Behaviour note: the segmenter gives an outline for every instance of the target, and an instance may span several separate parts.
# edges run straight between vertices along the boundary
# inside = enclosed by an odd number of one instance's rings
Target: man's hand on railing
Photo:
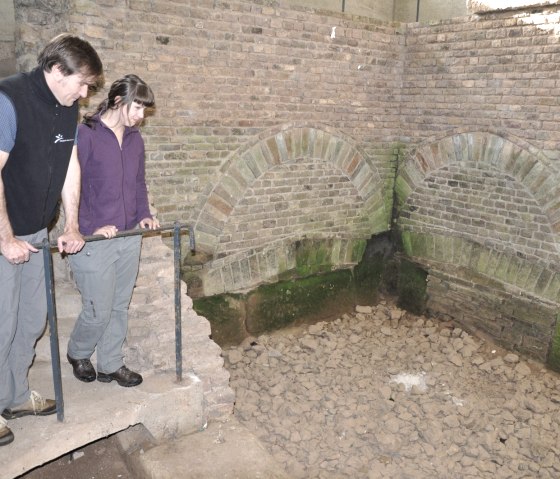
[[[30,252],[35,253],[39,251],[29,243],[12,236],[13,237],[0,241],[0,252],[10,263],[15,265],[23,263],[29,260]]]
[[[106,238],[111,238],[115,237],[118,232],[118,228],[116,226],[112,225],[106,225],[94,231],[93,235],[101,235],[105,237]]]
[[[152,229],[153,230],[159,228],[160,226],[159,220],[156,218],[146,218],[142,220],[139,223],[142,228],[148,229]]]

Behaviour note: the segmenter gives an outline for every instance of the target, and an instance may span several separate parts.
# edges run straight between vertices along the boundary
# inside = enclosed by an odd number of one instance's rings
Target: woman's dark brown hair
[[[83,123],[91,127],[93,124],[92,118],[98,114],[103,115],[106,111],[117,108],[121,105],[126,105],[129,110],[131,105],[134,102],[146,107],[152,107],[155,103],[155,98],[152,90],[145,82],[136,75],[132,74],[128,74],[114,82],[111,86],[107,98],[101,102],[95,111],[84,115]]]

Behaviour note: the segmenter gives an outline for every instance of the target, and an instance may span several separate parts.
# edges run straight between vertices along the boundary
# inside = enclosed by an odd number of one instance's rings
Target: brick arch
[[[485,277],[479,282],[510,290],[524,292],[555,303],[560,302],[560,198],[559,175],[543,154],[527,145],[490,133],[461,133],[423,145],[411,152],[399,169],[395,185],[397,201],[398,223],[406,253],[433,272],[446,271],[470,281],[477,277]]]
[[[255,142],[236,152],[232,157],[220,170],[220,177],[212,187],[201,208],[195,225],[198,247],[208,252],[215,252],[221,234],[230,216],[238,204],[244,197],[247,190],[256,180],[275,167],[306,158],[316,159],[327,162],[345,175],[355,188],[357,194],[364,204],[364,215],[369,217],[369,222],[374,225],[384,222],[387,230],[387,213],[382,193],[381,177],[367,161],[356,145],[336,132],[324,128],[309,126],[290,126],[274,131],[269,131],[260,135]]]
[[[560,186],[558,173],[548,165],[548,161],[540,151],[532,151],[529,145],[522,145],[500,136],[489,133],[464,133],[446,137],[432,143],[421,146],[411,153],[398,173],[396,184],[398,207],[404,205],[409,196],[428,175],[441,167],[455,163],[470,167],[485,169],[494,169],[513,178],[527,189],[549,219],[552,230],[557,236],[560,232]]]

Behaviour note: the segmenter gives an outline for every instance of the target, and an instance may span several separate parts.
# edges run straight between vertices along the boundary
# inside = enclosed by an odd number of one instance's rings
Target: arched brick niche
[[[390,206],[386,205],[386,196],[380,176],[353,141],[330,129],[313,126],[291,126],[261,134],[254,143],[237,152],[221,169],[221,174],[206,196],[195,225],[198,248],[212,254],[213,260],[204,266],[205,295],[251,288],[261,283],[277,279],[280,274],[295,267],[293,246],[302,239],[328,242],[331,253],[327,261],[333,268],[350,266],[359,261],[357,244],[364,244],[371,234],[388,230]]]
[[[490,133],[466,133],[450,136],[418,148],[409,155],[399,170],[396,182],[398,224],[405,253],[428,270],[428,307],[432,312],[456,319],[467,327],[487,332],[506,345],[545,360],[552,354],[560,294],[560,189],[559,174],[542,154],[531,147]]]

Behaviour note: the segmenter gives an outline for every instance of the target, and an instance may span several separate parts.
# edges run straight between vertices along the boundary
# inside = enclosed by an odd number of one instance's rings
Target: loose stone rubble
[[[405,313],[385,301],[375,307],[358,306],[355,313],[335,320],[248,339],[240,346],[223,351],[236,395],[235,412],[240,421],[256,434],[291,478],[446,478],[476,479],[485,478],[560,478],[560,376],[537,363],[525,360],[451,325]]]

